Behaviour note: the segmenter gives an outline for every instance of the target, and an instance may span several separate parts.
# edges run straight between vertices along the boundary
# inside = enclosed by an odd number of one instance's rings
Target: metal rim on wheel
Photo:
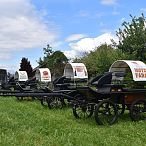
[[[61,109],[61,107],[62,109],[65,104],[63,99],[59,97],[53,97],[55,96],[51,97],[48,99],[48,106],[50,109],[59,108]]]
[[[93,114],[94,106],[91,104],[80,104],[82,105],[78,104],[75,104],[73,107],[73,113],[76,118],[88,118],[92,116]]]
[[[113,102],[109,100],[104,100],[100,102],[96,105],[95,110],[95,122],[96,120],[97,124],[102,125],[111,125],[115,123],[118,117],[118,113],[117,108]]]
[[[135,121],[146,120],[146,100],[144,99],[138,99],[132,103],[130,109],[130,115],[132,120]]]

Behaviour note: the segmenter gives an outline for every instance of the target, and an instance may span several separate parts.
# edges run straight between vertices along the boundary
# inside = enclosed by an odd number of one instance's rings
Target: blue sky
[[[28,58],[34,68],[37,65],[36,61],[39,57],[43,57],[43,52],[42,48],[49,44],[52,46],[53,50],[60,50],[64,52],[68,57],[75,57],[83,52],[93,50],[97,46],[105,42],[110,43],[110,39],[113,38],[116,40],[115,35],[116,30],[121,27],[122,21],[130,21],[130,14],[137,17],[141,15],[141,13],[146,13],[146,5],[144,0],[137,0],[133,1],[127,0],[5,0],[0,2],[0,65],[1,67],[5,67],[12,70],[17,70],[19,67],[21,58],[24,57]]]

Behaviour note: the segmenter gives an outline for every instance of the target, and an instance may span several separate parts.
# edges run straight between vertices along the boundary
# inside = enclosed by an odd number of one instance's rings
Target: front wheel
[[[94,112],[95,116],[95,121],[98,123],[96,124],[103,125],[111,125],[115,123],[118,117],[118,113],[117,108],[113,102],[109,100],[104,100],[100,102],[96,105],[95,110],[95,114]]]
[[[131,118],[133,121],[146,120],[146,100],[144,99],[139,99],[135,101],[131,104],[130,110],[130,114]]]

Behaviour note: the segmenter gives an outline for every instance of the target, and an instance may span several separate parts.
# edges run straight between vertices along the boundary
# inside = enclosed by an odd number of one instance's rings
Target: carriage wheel
[[[82,105],[78,104],[75,104],[73,107],[73,113],[76,118],[88,118],[92,116],[93,114],[94,107],[93,104],[86,104]]]
[[[23,99],[23,97],[17,97],[16,96],[17,100],[22,101]]]
[[[110,125],[115,123],[118,117],[118,113],[117,108],[113,102],[109,100],[104,100],[100,102],[99,102],[96,107],[95,110],[95,118],[96,122],[100,125]]]
[[[63,108],[64,104],[65,105],[64,99],[63,99],[59,97],[50,97],[48,100],[48,106],[50,109],[57,108],[61,108],[59,109]]]
[[[133,121],[146,120],[146,100],[144,99],[139,99],[135,101],[131,104],[130,110],[130,114],[131,118]]]
[[[40,98],[41,105],[44,106],[48,106],[48,98],[47,97],[45,98]]]

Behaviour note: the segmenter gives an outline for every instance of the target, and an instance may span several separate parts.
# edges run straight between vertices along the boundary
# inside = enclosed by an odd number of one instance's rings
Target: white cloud
[[[78,56],[78,52],[75,50],[67,50],[69,51],[64,51],[64,54],[69,58],[76,58]]]
[[[85,11],[79,11],[78,14],[79,17],[89,17],[90,16],[89,12]]]
[[[75,43],[70,43],[69,46],[74,50],[81,52],[89,51],[94,49],[95,47],[95,43],[93,38],[85,38],[83,39],[82,39],[79,41]]]
[[[64,40],[67,42],[76,41],[77,40],[87,37],[87,35],[83,34],[73,34],[71,35]]]
[[[42,47],[47,44],[50,43],[54,42],[57,37],[56,28],[52,26],[51,22],[47,22],[47,24],[44,22],[42,17],[32,4],[31,5],[30,0],[3,0],[5,1],[0,1],[0,52],[4,55],[3,59],[7,59],[11,58],[11,54],[18,51],[35,48]],[[2,59],[2,55],[1,56],[0,54],[0,59]]]
[[[140,11],[145,12],[146,12],[146,8],[141,8]]]
[[[93,38],[84,38],[79,41],[71,43],[69,45],[71,49],[70,51],[66,51],[64,52],[67,57],[72,58],[73,58],[84,52],[87,52],[92,51],[97,47],[98,47],[103,44],[105,44],[105,43],[109,45],[112,44],[111,39],[112,39],[117,42],[118,42],[118,41],[117,37],[113,35],[110,33],[106,33],[104,34],[103,34],[97,37]]]
[[[106,5],[112,5],[116,4],[117,0],[101,0],[101,4]]]
[[[9,52],[1,52],[0,55],[0,60],[10,60],[12,56]],[[6,56],[6,54],[7,54],[7,55]]]

